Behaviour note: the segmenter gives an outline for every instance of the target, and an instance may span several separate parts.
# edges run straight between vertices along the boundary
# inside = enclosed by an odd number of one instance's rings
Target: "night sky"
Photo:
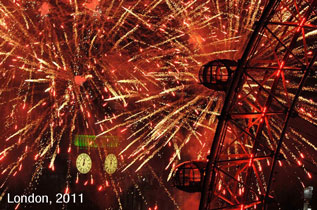
[[[210,61],[224,59],[239,61],[251,35],[268,1],[258,1],[240,0],[236,1],[168,0],[164,1],[108,0],[0,0],[0,128],[2,132],[0,139],[0,209],[112,209],[155,210],[176,209],[187,210],[198,209],[201,193],[187,193],[179,190],[173,185],[176,166],[186,161],[199,160],[205,162],[210,149],[226,94],[223,90],[205,87],[199,79],[199,72],[202,66]],[[272,186],[275,197],[269,209],[302,210],[304,188],[312,185],[317,192],[317,76],[316,60],[295,107],[281,152],[285,158],[275,171]],[[304,71],[296,61],[308,64],[317,48],[316,10],[305,19],[294,14],[307,12],[307,2],[282,1],[284,5],[277,8],[272,21],[284,21],[294,23],[296,27],[291,30],[277,27],[272,29],[288,45],[296,30],[302,30],[305,38],[294,43],[294,51],[288,58],[287,68],[292,68],[293,73],[283,75],[275,94],[285,105],[289,102],[282,97],[294,96]],[[283,67],[279,59],[286,52],[281,43],[262,42],[247,65],[261,67],[273,67],[265,72],[258,69],[249,74],[270,86],[275,75],[271,70],[277,69],[279,75]],[[247,92],[257,85],[249,79],[244,79],[245,100],[237,105],[237,110],[266,110],[260,104],[267,95],[263,92],[258,97],[257,92]],[[48,195],[53,204],[9,204],[7,199],[9,195]],[[261,139],[268,148],[274,147],[283,123],[282,118],[276,117],[271,129],[264,129]],[[80,172],[75,164],[80,153],[87,153],[92,161],[92,166],[86,174]],[[55,204],[57,193],[75,195],[76,203]],[[110,153],[116,156],[117,166],[113,175],[106,171],[106,160]],[[251,142],[246,142],[241,148],[237,146],[227,152],[228,157],[234,153],[249,150]],[[270,168],[258,160],[254,166],[267,179],[265,172]],[[227,146],[236,137],[238,130],[230,131],[223,144]],[[312,209],[317,209],[317,193],[313,194]],[[75,142],[78,136],[86,138],[84,142]],[[261,118],[249,120],[255,124]],[[273,103],[271,111],[279,106]],[[255,132],[251,125],[248,131]],[[78,201],[82,193],[83,202]]]

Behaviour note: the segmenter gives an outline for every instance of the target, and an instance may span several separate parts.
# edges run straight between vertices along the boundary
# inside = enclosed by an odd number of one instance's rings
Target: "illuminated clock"
[[[118,164],[116,156],[114,154],[111,154],[107,155],[107,156],[105,160],[104,167],[104,169],[108,174],[112,174],[117,170],[117,166]]]
[[[76,160],[76,166],[78,171],[82,174],[87,174],[91,169],[92,165],[92,161],[89,155],[85,153],[81,153],[80,156],[79,154]]]

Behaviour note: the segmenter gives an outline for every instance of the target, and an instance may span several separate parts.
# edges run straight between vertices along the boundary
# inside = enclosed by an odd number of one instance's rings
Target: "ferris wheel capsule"
[[[174,186],[180,190],[187,192],[193,193],[196,192],[201,192],[203,181],[204,172],[206,167],[207,162],[205,161],[187,161],[178,165],[175,170],[173,180]]]
[[[229,86],[230,82],[232,78],[233,74],[237,67],[237,62],[232,60],[224,59],[216,59],[218,60],[213,60],[202,66],[199,72],[199,77],[201,84],[210,89],[217,91],[226,91]]]

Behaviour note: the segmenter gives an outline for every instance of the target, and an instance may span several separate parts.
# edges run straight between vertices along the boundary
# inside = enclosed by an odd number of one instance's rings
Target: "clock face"
[[[104,165],[104,169],[108,174],[112,174],[116,171],[117,167],[117,159],[115,155],[114,154],[110,154],[106,157]]]
[[[79,154],[76,160],[76,166],[78,171],[82,174],[87,174],[91,169],[92,165],[92,161],[89,155],[85,153],[81,153],[80,156]]]

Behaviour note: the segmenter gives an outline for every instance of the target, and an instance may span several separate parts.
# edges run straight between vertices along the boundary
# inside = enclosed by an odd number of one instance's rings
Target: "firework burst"
[[[2,138],[1,155],[2,182],[3,196],[7,188],[9,180],[23,173],[23,165],[32,162],[35,166],[31,181],[37,180],[43,168],[48,167],[54,171],[55,167],[54,163],[59,154],[65,154],[71,161],[73,150],[72,141],[77,134],[85,134],[101,136],[120,136],[120,158],[122,171],[128,170],[134,164],[133,172],[137,172],[152,159],[166,152],[169,156],[163,159],[165,169],[170,169],[168,180],[177,164],[187,152],[194,159],[204,159],[208,150],[222,104],[224,94],[206,89],[198,82],[198,72],[202,64],[214,59],[223,58],[237,60],[242,56],[244,45],[263,9],[265,2],[259,1],[170,1],[109,1],[97,0],[89,1],[71,0],[37,1],[14,0],[0,2],[0,105],[3,110],[3,120],[0,124],[5,130]],[[88,183],[94,183],[94,177],[98,177],[97,191],[101,191],[111,186],[118,202],[118,207],[122,208],[120,197],[122,189],[111,176],[105,174],[102,169],[94,169]],[[316,125],[316,103],[310,98],[302,96],[301,117]],[[78,174],[72,177],[70,161],[67,166],[65,191],[69,192],[72,180],[78,183]],[[176,207],[180,208],[156,172],[149,165],[150,171]],[[293,129],[294,136],[298,139],[304,139],[303,147],[316,147],[297,130]],[[93,152],[101,163],[108,151],[104,148],[98,148]],[[138,172],[135,176],[130,176],[134,186],[142,195],[137,182]],[[315,86],[306,87],[307,92],[317,91]],[[294,154],[287,149],[286,154]],[[144,203],[148,205],[146,200],[142,194]],[[193,150],[195,144],[200,145]]]

